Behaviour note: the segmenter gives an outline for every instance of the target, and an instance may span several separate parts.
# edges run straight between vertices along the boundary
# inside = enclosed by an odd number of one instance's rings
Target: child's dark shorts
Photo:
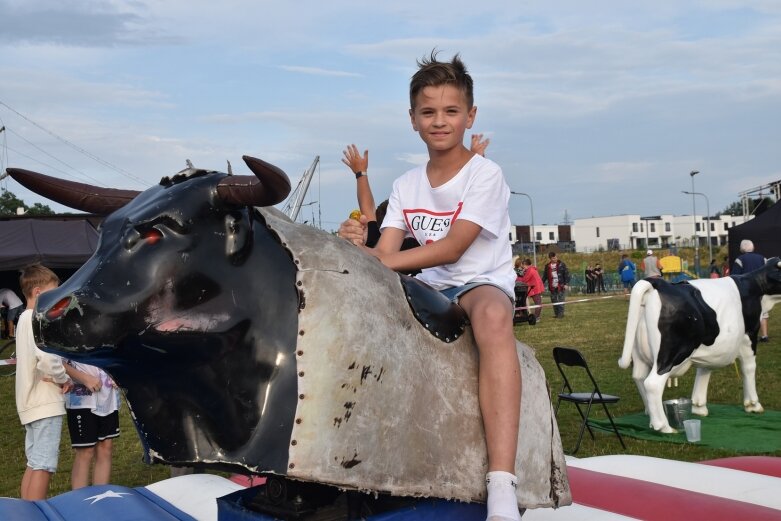
[[[95,414],[89,409],[67,409],[68,427],[71,439],[71,446],[74,448],[82,448],[96,446],[97,442],[118,437],[120,433],[118,411],[115,411],[106,416],[99,416]]]

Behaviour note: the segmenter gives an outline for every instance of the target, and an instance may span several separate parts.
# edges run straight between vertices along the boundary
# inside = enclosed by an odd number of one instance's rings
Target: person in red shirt
[[[521,282],[523,282],[528,286],[527,295],[527,299],[533,300],[535,307],[533,311],[537,322],[539,322],[541,313],[542,294],[544,290],[543,283],[536,266],[533,265],[531,260],[527,258],[523,260],[523,274],[520,278]]]

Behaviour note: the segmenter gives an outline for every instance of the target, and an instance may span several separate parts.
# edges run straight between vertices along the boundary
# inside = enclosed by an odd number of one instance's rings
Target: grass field
[[[618,415],[642,410],[642,403],[631,377],[631,369],[621,370],[617,365],[623,341],[628,303],[621,295],[608,299],[568,304],[564,320],[554,320],[550,308],[544,309],[542,322],[535,326],[518,325],[515,336],[535,349],[537,356],[545,370],[554,394],[562,383],[552,359],[552,348],[557,345],[575,347],[584,353],[604,392],[619,395],[623,399],[611,409]],[[0,377],[0,496],[19,497],[19,485],[25,464],[23,443],[24,433],[15,409],[13,377]],[[141,461],[141,448],[126,406],[121,412],[122,435],[115,442],[113,483],[134,487],[169,477],[168,468],[160,465],[148,466]],[[775,312],[771,318],[769,343],[760,344],[757,378],[760,400],[766,409],[781,410],[781,313]],[[695,445],[644,441],[626,438],[627,453],[691,461],[730,456],[730,452],[708,449]],[[714,373],[709,390],[709,403],[742,404],[742,386],[734,368],[730,366]],[[580,457],[624,452],[613,434],[598,432],[595,443],[586,435],[578,453]],[[52,481],[51,491],[53,495],[69,490],[69,476],[72,460],[68,433],[64,429],[59,471]],[[560,412],[559,425],[565,449],[574,446],[580,420],[573,406],[564,403]],[[665,399],[689,396],[694,374],[690,372],[679,380],[679,388],[666,389]],[[602,417],[598,412],[593,417]]]

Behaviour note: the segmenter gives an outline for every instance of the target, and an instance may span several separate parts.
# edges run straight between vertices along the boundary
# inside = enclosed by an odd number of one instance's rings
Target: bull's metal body
[[[276,474],[349,488],[411,496],[428,496],[473,501],[484,500],[487,459],[477,394],[477,353],[470,330],[450,344],[436,338],[412,315],[399,276],[345,241],[289,220],[277,210],[224,202],[218,195],[225,174],[203,172],[149,189],[110,215],[104,223],[99,246],[93,258],[60,288],[39,297],[35,325],[38,342],[47,349],[106,368],[124,389],[149,459],[179,465],[199,463]],[[529,508],[564,505],[571,503],[561,445],[542,369],[528,346],[518,343],[523,385],[517,464],[519,506]]]

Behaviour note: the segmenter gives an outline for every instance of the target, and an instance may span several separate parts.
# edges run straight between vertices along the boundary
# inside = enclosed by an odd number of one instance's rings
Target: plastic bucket
[[[665,414],[671,427],[675,429],[684,429],[684,421],[691,418],[692,404],[691,400],[687,398],[679,398],[677,399],[667,400],[663,402]]]

